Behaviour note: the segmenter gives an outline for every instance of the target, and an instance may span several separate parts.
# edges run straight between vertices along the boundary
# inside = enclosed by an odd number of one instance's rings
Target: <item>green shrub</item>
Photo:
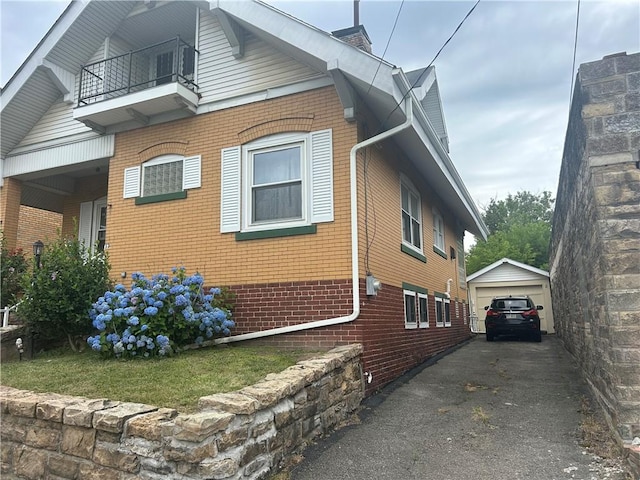
[[[44,340],[58,340],[67,339],[72,349],[76,350],[76,337],[90,334],[91,327],[87,320],[93,301],[110,287],[108,258],[105,252],[90,254],[86,247],[75,238],[61,238],[47,245],[41,259],[41,268],[33,270],[32,275],[25,275],[23,283],[24,291],[24,300],[18,311],[19,316],[27,325],[32,333]]]
[[[14,305],[17,301],[22,289],[21,284],[21,279],[23,275],[27,270],[27,262],[22,249],[8,250],[4,238],[0,242],[0,308]]]

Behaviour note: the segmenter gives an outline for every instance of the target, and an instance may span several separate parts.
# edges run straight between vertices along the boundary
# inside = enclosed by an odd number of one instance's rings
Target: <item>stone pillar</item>
[[[12,178],[5,178],[3,186],[0,189],[0,228],[7,247],[10,250],[16,248],[17,244],[19,217],[21,198],[21,188],[22,186],[20,181]]]

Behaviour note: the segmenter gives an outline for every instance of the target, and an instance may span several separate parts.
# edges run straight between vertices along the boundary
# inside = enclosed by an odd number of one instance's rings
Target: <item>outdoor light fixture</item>
[[[33,252],[35,259],[36,264],[36,268],[40,268],[40,260],[44,249],[44,245],[42,241],[39,240],[33,243]]]
[[[22,356],[24,352],[23,342],[21,338],[17,338],[15,344],[17,350],[19,354],[19,358],[21,362],[22,359]]]

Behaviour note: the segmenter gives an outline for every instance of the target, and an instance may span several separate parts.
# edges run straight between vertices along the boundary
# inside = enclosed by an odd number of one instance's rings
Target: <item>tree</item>
[[[553,216],[553,205],[554,199],[551,198],[551,192],[545,191],[538,195],[533,194],[527,191],[519,192],[513,197],[510,193],[505,200],[501,200],[491,199],[483,215],[483,219],[488,228],[491,233],[495,233],[499,231],[506,231],[514,225],[518,225],[541,222],[551,225],[551,221]]]
[[[483,215],[483,219],[491,232],[486,242],[481,241],[472,246],[467,255],[467,273],[472,274],[500,259],[505,257],[543,269],[548,269],[549,244],[551,237],[551,222],[553,214],[553,200],[550,192],[546,191],[538,195],[525,191],[512,196],[510,193],[505,200],[491,200]]]
[[[101,252],[91,255],[77,238],[61,238],[48,245],[41,259],[41,267],[33,269],[32,274],[27,274],[23,277],[24,299],[18,311],[20,318],[24,320],[31,332],[46,340],[56,340],[67,339],[72,349],[76,350],[76,337],[90,333],[92,329],[89,319],[89,312],[94,301],[110,287],[108,259],[105,252]]]

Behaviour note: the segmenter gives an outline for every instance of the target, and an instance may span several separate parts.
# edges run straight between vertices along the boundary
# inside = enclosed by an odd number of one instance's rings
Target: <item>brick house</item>
[[[448,153],[448,140],[434,68],[406,73],[371,54],[369,38],[361,25],[328,34],[261,2],[220,2],[73,2],[2,91],[2,180],[0,213],[5,239],[15,243],[20,205],[60,212],[64,233],[73,234],[77,218],[79,236],[94,247],[108,249],[114,279],[127,282],[132,271],[154,274],[180,264],[203,275],[209,285],[229,285],[237,294],[235,335],[218,341],[258,340],[281,346],[325,347],[351,342],[362,342],[370,393],[429,357],[470,337],[462,239],[465,231],[486,238],[487,230]]]

